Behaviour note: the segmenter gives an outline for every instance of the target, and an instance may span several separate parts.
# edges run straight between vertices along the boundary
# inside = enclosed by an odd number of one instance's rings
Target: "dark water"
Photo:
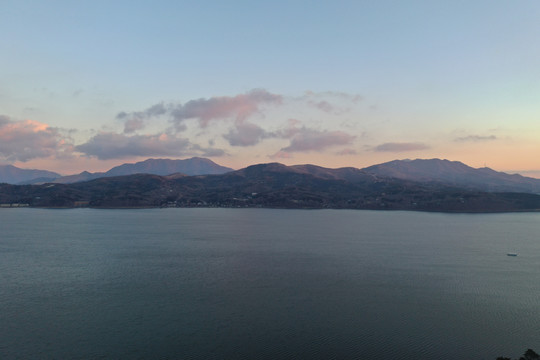
[[[517,357],[528,348],[540,349],[540,214],[456,215],[407,212],[190,209],[134,210],[65,210],[1,209],[0,214],[0,359],[353,359],[494,359],[501,355]],[[507,252],[518,252],[518,257],[508,257]]]

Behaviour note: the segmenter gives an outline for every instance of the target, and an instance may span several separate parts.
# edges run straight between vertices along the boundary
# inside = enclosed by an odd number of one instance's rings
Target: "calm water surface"
[[[528,348],[540,350],[540,214],[459,215],[405,212],[272,210],[256,209],[51,210],[37,209],[0,209],[0,359],[329,359],[494,359],[501,355],[517,357]],[[518,257],[508,257],[507,252],[518,252]]]

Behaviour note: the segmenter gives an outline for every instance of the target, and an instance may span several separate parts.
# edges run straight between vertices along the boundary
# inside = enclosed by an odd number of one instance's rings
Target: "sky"
[[[360,168],[396,159],[437,158],[461,161],[472,167],[488,167],[500,171],[540,177],[540,0],[417,1],[385,0],[280,1],[136,1],[0,0],[0,164],[12,164],[18,167],[51,170],[65,175],[85,171],[105,171],[117,165],[152,158],[186,159],[197,155],[236,169],[258,163],[313,164],[333,168],[351,166]]]

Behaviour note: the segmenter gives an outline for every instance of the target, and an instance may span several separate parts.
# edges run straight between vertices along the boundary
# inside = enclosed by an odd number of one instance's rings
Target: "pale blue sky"
[[[478,167],[484,164],[503,171],[530,171],[540,169],[540,49],[540,1],[531,1],[280,1],[268,2],[246,1],[1,1],[0,6],[0,112],[0,161],[24,167],[49,167],[64,172],[107,169],[117,163],[152,157],[173,157],[208,156],[219,163],[239,168],[257,162],[280,161],[288,164],[309,162],[332,167],[351,165],[360,167],[398,158],[450,158]],[[185,104],[201,98],[197,106],[209,106],[219,97],[221,104],[207,124],[196,111],[192,117],[174,118],[175,109],[193,110]],[[252,95],[254,88],[280,98],[278,102]],[[162,113],[140,114],[157,104],[165,104]],[[106,147],[100,135],[115,139],[116,147]],[[247,115],[238,115],[246,102],[252,107]],[[135,126],[126,131],[125,121]],[[129,116],[117,117],[123,111]]]

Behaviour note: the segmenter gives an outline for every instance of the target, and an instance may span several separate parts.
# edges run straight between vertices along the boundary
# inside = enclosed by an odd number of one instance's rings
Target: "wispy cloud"
[[[71,151],[71,145],[70,140],[60,129],[51,127],[46,124],[32,120],[27,120],[15,121],[4,115],[0,115],[0,156],[8,161],[26,161],[37,158],[44,158],[55,155],[60,156],[64,156]]]
[[[288,153],[295,152],[320,151],[327,149],[327,148],[342,145],[346,145],[351,144],[356,137],[342,131],[330,131],[326,130],[322,131],[313,129],[305,128],[306,127],[298,129],[291,138],[290,145],[280,150]]]
[[[104,160],[119,158],[136,157],[161,156],[168,156],[177,157],[198,155],[209,156],[215,156],[219,154],[223,154],[223,151],[218,149],[205,149],[197,145],[192,144],[188,139],[175,137],[176,136],[163,133],[154,135],[138,135],[126,136],[128,135],[109,132],[103,132],[94,136],[86,143],[76,146],[75,150],[89,156]]]
[[[156,116],[162,115],[166,113],[169,109],[171,105],[166,105],[163,103],[158,103],[142,111],[132,112],[121,112],[117,114],[116,118],[121,120],[133,118],[138,119],[147,119]]]
[[[166,105],[163,103],[158,103],[142,111],[130,112],[122,112],[118,113],[116,117],[117,119],[125,121],[124,126],[124,132],[126,134],[135,132],[135,131],[144,129],[146,120],[155,117],[166,114],[170,109],[171,105]]]
[[[381,152],[403,152],[423,150],[429,149],[430,147],[422,143],[395,142],[391,142],[389,143],[384,143],[374,147],[372,151]]]
[[[300,100],[317,109],[325,113],[340,114],[348,111],[350,105],[358,104],[362,99],[361,95],[353,94],[349,94],[341,92],[334,92],[330,91],[324,92],[317,92],[307,91]]]
[[[332,98],[346,100],[355,103],[357,103],[363,100],[362,96],[358,94],[352,94],[343,92],[333,91],[313,92],[315,91],[305,91],[304,97],[308,99],[319,98]]]
[[[324,101],[320,101],[313,103],[314,106],[320,110],[326,112],[330,112],[334,111],[334,106],[327,101],[323,100]]]
[[[497,137],[494,135],[485,136],[477,135],[470,135],[468,136],[455,138],[454,141],[459,142],[480,142],[497,140]]]

